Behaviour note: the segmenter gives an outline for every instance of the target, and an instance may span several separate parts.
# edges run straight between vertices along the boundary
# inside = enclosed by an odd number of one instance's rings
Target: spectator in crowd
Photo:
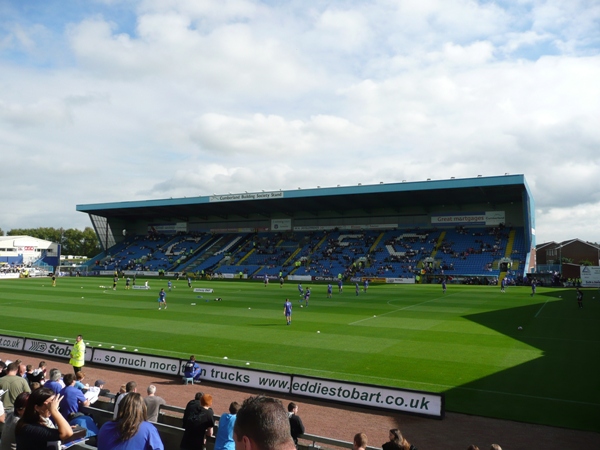
[[[85,391],[89,389],[89,384],[84,384],[83,381],[85,378],[85,373],[82,371],[80,371],[75,374],[75,382],[74,387],[82,391]]]
[[[184,377],[189,379],[190,378],[197,382],[200,382],[201,369],[200,365],[196,361],[195,355],[191,355],[189,361],[185,363],[184,370]]]
[[[16,450],[15,428],[25,409],[26,404],[30,394],[27,392],[23,392],[16,397],[14,404],[14,410],[7,414],[4,424],[4,427],[2,433],[2,438],[0,442],[0,450]]]
[[[17,372],[17,376],[21,377],[26,379],[27,368],[28,367],[24,364],[19,360],[18,359],[19,364]]]
[[[86,346],[81,334],[76,337],[76,342],[73,347],[70,353],[71,358],[68,364],[73,365],[74,373],[81,371],[84,365],[85,361]]]
[[[121,393],[115,401],[115,403],[113,415],[113,419],[116,420],[117,419],[119,407],[124,398],[131,393],[137,393],[137,384],[135,381],[131,381],[125,384],[125,392]]]
[[[54,368],[49,371],[49,380],[44,385],[44,387],[51,389],[55,394],[59,394],[64,387],[64,385],[61,380],[62,375],[59,369]]]
[[[490,450],[502,450],[501,446],[497,444],[492,444]]]
[[[183,418],[184,434],[180,445],[180,449],[185,450],[193,450],[200,449],[204,446],[206,438],[212,436],[213,430],[215,423],[213,410],[211,409],[212,403],[212,396],[209,394],[198,395],[202,393],[197,393],[194,400],[190,401],[186,406]]]
[[[73,432],[71,427],[59,411],[59,405],[61,398],[48,388],[42,387],[32,392],[27,400],[25,409],[22,416],[16,424],[15,431],[17,449],[38,450],[46,450],[48,442],[64,440],[72,436]],[[55,426],[51,423],[54,422]]]
[[[291,433],[293,439],[296,446],[298,445],[298,437],[305,433],[305,428],[301,419],[297,414],[298,412],[298,405],[291,401],[288,405],[288,411]]]
[[[365,433],[358,433],[354,436],[353,441],[353,449],[356,450],[366,450],[367,444],[368,442],[367,437]]]
[[[60,411],[65,419],[70,420],[74,414],[78,413],[80,409],[80,406],[89,406],[90,402],[79,389],[75,388],[75,375],[70,373],[65,375],[63,379],[65,386],[60,393],[62,397],[60,404]]]
[[[396,428],[389,431],[389,441],[383,444],[382,447],[383,450],[418,450],[406,440],[401,433],[399,429]]]
[[[33,371],[33,377],[36,377],[30,381],[30,385],[33,382],[38,382],[43,385],[45,381],[46,377],[47,366],[46,362],[43,360],[38,363],[38,368]]]
[[[473,444],[471,445],[466,449],[469,450],[479,450],[479,447],[476,445]]]
[[[222,414],[219,420],[219,424],[215,442],[214,450],[235,450],[235,442],[233,438],[233,430],[236,419],[236,415],[242,405],[236,402],[232,402],[229,407],[229,412]]]
[[[32,392],[26,379],[17,375],[20,365],[16,361],[9,364],[6,369],[6,375],[0,379],[0,389],[6,391],[2,397],[3,405],[6,412],[11,412],[13,409],[14,402],[19,394],[23,392]]]
[[[29,364],[27,365],[26,366],[26,370],[24,376],[26,379],[29,385],[31,384],[31,377],[33,377],[33,365]]]
[[[120,387],[118,392],[116,393],[114,401],[116,403],[119,397],[126,392],[126,384],[122,384]]]
[[[105,423],[100,430],[97,438],[98,450],[125,450],[129,449],[144,450],[164,450],[164,446],[157,430],[155,426],[147,421],[147,409],[141,395],[135,392],[131,392],[121,396],[122,400],[119,409],[117,419]]]
[[[250,397],[245,400],[237,414],[234,429],[234,438],[237,450],[296,450],[290,431],[289,417],[281,402],[274,398],[260,395],[254,397]]]
[[[165,405],[166,401],[162,398],[155,395],[156,391],[156,387],[153,385],[148,385],[147,391],[148,397],[144,398],[144,402],[147,408],[147,420],[151,422],[158,422],[158,417],[160,405]]]
[[[105,389],[104,386],[106,384],[103,380],[99,379],[95,381],[94,386],[100,389],[99,395],[105,395],[111,391],[109,389]],[[125,389],[125,385],[123,385],[123,389]]]

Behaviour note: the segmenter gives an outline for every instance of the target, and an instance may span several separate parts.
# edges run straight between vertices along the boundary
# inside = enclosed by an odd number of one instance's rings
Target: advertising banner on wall
[[[415,278],[413,277],[409,278],[405,277],[398,277],[396,278],[388,278],[384,279],[387,280],[384,282],[391,284],[415,284]]]
[[[272,219],[271,222],[271,230],[276,231],[286,231],[291,230],[291,219]]]
[[[441,418],[444,414],[444,395],[417,391],[403,390],[379,386],[374,386],[320,379],[294,376],[291,388],[291,394],[307,396],[323,400],[331,400],[350,404],[356,406],[365,406],[388,409]]]
[[[228,384],[285,393],[289,393],[292,377],[288,375],[244,369],[233,367],[200,363],[201,371],[200,379],[210,381]],[[180,373],[183,376],[183,368],[186,362],[182,361]]]
[[[95,348],[92,362],[100,364],[109,365],[116,368],[123,368],[147,371],[161,373],[171,375],[177,375],[179,372],[180,360],[175,358],[168,358],[143,354],[120,352]]]
[[[23,349],[24,351],[70,359],[70,354],[74,343],[62,343],[51,341],[32,339],[26,339]],[[92,355],[92,348],[86,348],[85,359],[86,362],[91,361]]]
[[[600,266],[580,266],[580,273],[581,283],[582,287],[600,287]]]
[[[0,348],[8,350],[19,351],[23,350],[24,340],[23,338],[14,337],[10,336],[6,336],[0,335]]]
[[[246,387],[279,393],[290,394],[343,403],[355,406],[397,411],[439,419],[444,417],[444,398],[442,394],[380,386],[301,376],[199,362],[201,370],[200,379],[226,384]],[[182,376],[186,361],[176,358],[172,358],[98,348],[88,348],[86,350],[86,361],[116,368],[136,370],[174,376]],[[68,358],[73,344],[5,336],[0,336],[0,347],[9,350],[30,352]]]
[[[475,212],[463,214],[454,214],[432,215],[431,218],[431,223],[435,225],[475,225],[496,226],[505,223],[505,211],[490,211],[486,212]]]

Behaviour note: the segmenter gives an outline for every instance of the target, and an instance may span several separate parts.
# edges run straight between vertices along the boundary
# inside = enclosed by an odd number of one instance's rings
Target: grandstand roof
[[[233,215],[245,217],[258,214],[270,218],[274,213],[292,216],[299,211],[309,211],[316,215],[325,211],[337,211],[362,210],[366,212],[376,209],[398,206],[404,208],[413,206],[428,209],[441,205],[450,206],[454,205],[458,211],[463,204],[488,203],[492,209],[496,203],[522,202],[524,193],[529,191],[524,175],[506,175],[504,176],[394,183],[371,185],[345,186],[278,191],[249,192],[234,194],[215,194],[206,196],[77,205],[76,210],[82,212],[112,219],[144,219],[151,220],[162,217],[217,216],[226,217]]]

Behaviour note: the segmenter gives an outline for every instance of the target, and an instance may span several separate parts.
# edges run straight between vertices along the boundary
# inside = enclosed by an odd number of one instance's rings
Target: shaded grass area
[[[296,284],[276,285],[237,281],[197,281],[193,286],[214,288],[214,294],[195,294],[184,281],[175,282],[176,289],[167,293],[168,310],[158,311],[158,289],[167,287],[166,280],[149,280],[150,290],[125,290],[123,280],[114,292],[109,278],[60,278],[55,289],[47,279],[3,280],[0,286],[1,334],[65,340],[82,333],[91,346],[137,347],[140,352],[184,358],[193,353],[200,360],[281,372],[445,393],[447,410],[479,415],[573,428],[600,431],[600,390],[597,383],[600,363],[600,295],[590,289],[585,295],[585,309],[578,309],[573,291],[540,289],[534,298],[526,288],[510,288],[504,295],[496,287],[450,286],[445,296],[439,286],[373,285],[357,297],[352,289],[327,299],[325,285],[313,285],[310,305],[301,309]],[[288,296],[294,305],[292,326],[286,326],[282,305]]]

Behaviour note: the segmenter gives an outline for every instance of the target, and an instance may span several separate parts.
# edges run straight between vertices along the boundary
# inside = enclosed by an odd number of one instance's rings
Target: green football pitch
[[[140,352],[183,358],[193,354],[201,361],[379,385],[445,393],[447,411],[588,430],[600,431],[600,291],[585,290],[584,309],[577,308],[574,289],[539,289],[533,298],[528,288],[512,287],[502,294],[498,287],[449,285],[445,295],[438,285],[373,285],[356,297],[354,287],[347,284],[342,294],[334,284],[332,299],[327,298],[325,284],[310,285],[312,292],[309,307],[300,308],[297,283],[287,282],[281,289],[276,282],[264,287],[262,283],[242,281],[195,281],[193,287],[214,288],[211,294],[194,293],[183,280],[174,282],[175,288],[167,294],[168,310],[158,310],[158,290],[167,286],[167,280],[149,279],[150,290],[125,290],[123,279],[113,291],[111,278],[59,278],[54,289],[49,278],[0,281],[1,334],[51,339],[71,339],[80,332],[91,346],[136,347]],[[292,325],[287,327],[282,307],[287,296],[294,304]]]

